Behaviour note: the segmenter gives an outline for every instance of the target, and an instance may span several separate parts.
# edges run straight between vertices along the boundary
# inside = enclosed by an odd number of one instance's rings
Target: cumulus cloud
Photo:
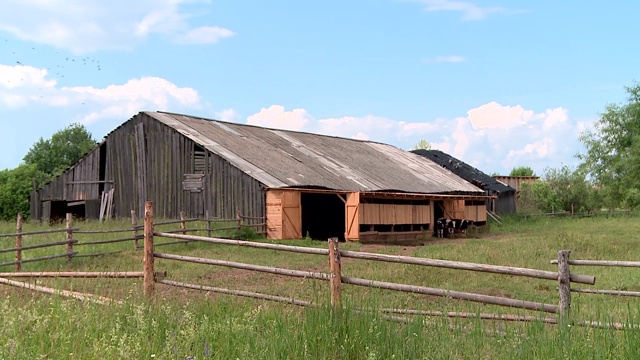
[[[204,0],[139,0],[135,1],[113,0],[107,2],[99,0],[70,1],[62,0],[24,0],[5,3],[0,14],[0,31],[5,31],[23,40],[50,45],[62,49],[66,49],[78,54],[107,49],[130,49],[152,35],[160,34],[180,43],[191,44],[210,44],[233,35],[232,31],[221,27],[211,26],[193,27],[189,21],[194,14],[186,10],[184,5],[189,4],[191,8],[197,8],[200,13],[205,12],[210,1]]]
[[[230,108],[217,112],[215,112],[216,119],[223,121],[232,122],[237,120],[241,117],[240,116],[234,109]]]
[[[359,117],[350,116],[316,119],[303,109],[288,111],[280,105],[274,105],[258,113],[248,117],[247,122],[256,125],[306,131],[350,138],[383,142],[407,149],[422,139],[429,141],[433,147],[448,153],[488,173],[495,172],[507,173],[515,166],[527,165],[532,167],[541,174],[545,167],[555,167],[561,163],[570,164],[574,160],[573,156],[579,146],[578,129],[584,128],[585,122],[571,119],[566,108],[559,107],[537,112],[518,105],[509,106],[491,102],[469,110],[466,115],[451,119],[441,118],[429,119],[419,122],[409,122],[370,115]]]
[[[521,10],[510,10],[502,7],[494,6],[480,6],[468,1],[450,0],[413,0],[424,5],[424,10],[428,12],[447,11],[462,12],[462,20],[465,21],[479,20],[484,19],[490,15],[496,13],[517,13],[524,12]]]
[[[434,63],[458,63],[466,61],[466,58],[462,56],[454,55],[450,55],[448,56],[439,56],[432,58],[426,58],[422,59],[422,62],[427,64]]]
[[[57,107],[70,106],[83,106],[88,110],[80,111],[85,113],[80,120],[87,123],[110,118],[125,119],[141,110],[168,110],[174,108],[196,108],[200,106],[200,98],[197,91],[188,87],[180,87],[165,79],[156,77],[146,77],[130,80],[123,84],[115,84],[100,88],[90,86],[58,87],[56,81],[48,78],[47,70],[26,66],[10,66],[0,65],[0,104],[10,107],[20,107],[30,105],[45,105]]]
[[[302,130],[306,125],[310,123],[313,119],[307,111],[303,109],[294,109],[290,111],[286,111],[283,106],[277,105],[273,105],[268,108],[262,108],[260,112],[252,115],[247,118],[247,124],[274,128],[288,130]]]
[[[231,30],[219,27],[213,26],[206,26],[193,29],[189,31],[185,34],[177,38],[176,40],[178,43],[189,44],[211,44],[216,43],[221,39],[230,37],[234,34]]]

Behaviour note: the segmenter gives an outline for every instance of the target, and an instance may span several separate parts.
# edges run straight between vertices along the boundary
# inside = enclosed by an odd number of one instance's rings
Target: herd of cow
[[[463,219],[454,219],[440,218],[436,221],[436,225],[435,227],[436,231],[436,235],[440,238],[449,237],[453,237],[456,230],[466,236],[466,232],[468,228],[471,223],[471,221]]]

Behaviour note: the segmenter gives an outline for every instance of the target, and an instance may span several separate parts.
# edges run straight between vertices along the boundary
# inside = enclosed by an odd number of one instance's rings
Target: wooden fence
[[[600,260],[568,260],[566,265],[583,266],[597,266],[620,267],[631,267],[640,268],[640,262],[632,261],[622,261]],[[583,293],[621,296],[640,297],[640,292],[634,291],[612,290],[588,289],[570,287],[570,292]],[[558,264],[558,260],[551,260],[551,264]]]
[[[66,214],[65,228],[33,231],[24,231],[22,214],[17,214],[16,232],[11,234],[0,234],[0,239],[15,237],[15,247],[0,248],[0,254],[15,252],[15,261],[4,262],[0,263],[0,268],[2,267],[14,265],[16,273],[22,271],[22,264],[43,261],[60,258],[66,258],[69,263],[73,258],[102,256],[121,252],[125,250],[94,252],[79,252],[78,248],[92,248],[99,245],[128,242],[132,243],[134,250],[142,250],[138,241],[144,237],[140,232],[144,228],[144,224],[138,224],[135,210],[131,210],[131,228],[125,229],[95,230],[82,230],[73,226],[73,219],[72,214]],[[181,211],[179,220],[168,220],[154,223],[158,226],[179,224],[179,229],[164,230],[168,233],[180,233],[184,235],[190,232],[206,231],[209,238],[215,231],[233,230],[240,233],[243,228],[254,228],[256,233],[262,234],[266,233],[266,223],[264,218],[242,216],[239,212],[235,219],[211,219],[207,211],[206,219],[192,218],[186,218]],[[47,234],[64,233],[64,240],[26,245],[22,242],[24,236]],[[23,258],[23,252],[34,249],[38,249],[65,246],[64,252],[56,254],[32,258]],[[97,237],[102,237],[109,234],[117,234],[120,233],[127,233],[131,235],[113,239],[93,239]],[[186,226],[194,222],[206,222],[206,229]],[[188,239],[155,244],[157,246],[188,242]],[[211,227],[217,223],[227,223],[233,225],[220,227]],[[77,239],[86,236],[92,239]]]
[[[314,306],[311,302],[297,299],[252,292],[207,286],[156,278],[155,259],[178,261],[220,266],[294,277],[322,280],[330,282],[331,305],[341,307],[341,287],[345,284],[421,294],[536,311],[557,314],[559,318],[547,318],[545,322],[554,323],[568,321],[570,313],[570,283],[595,284],[595,277],[586,275],[571,274],[567,264],[569,251],[560,251],[558,255],[558,271],[552,271],[422,258],[340,250],[337,237],[329,239],[329,249],[323,249],[198,236],[155,231],[153,219],[153,205],[149,202],[145,203],[144,239],[144,291],[147,296],[153,296],[156,283],[172,286],[248,297],[288,303],[303,306]],[[458,291],[351,277],[343,275],[342,258],[360,259],[482,272],[515,276],[520,276],[558,281],[559,295],[559,304],[551,304]],[[154,238],[166,238],[183,241],[196,241],[236,246],[249,247],[323,256],[328,256],[329,262],[328,272],[303,271],[222,260],[179,255],[154,251]],[[541,320],[534,316],[503,315],[483,314],[487,318],[523,321]],[[467,313],[438,313],[453,317],[469,317]],[[432,315],[437,312],[421,312],[425,315]]]

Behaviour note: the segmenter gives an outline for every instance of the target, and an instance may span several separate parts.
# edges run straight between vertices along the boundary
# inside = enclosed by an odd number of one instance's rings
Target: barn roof
[[[422,156],[382,143],[252,126],[164,112],[144,112],[149,116],[174,129],[211,152],[225,159],[238,168],[270,188],[317,188],[364,192],[387,191],[438,194],[480,194],[482,190]]]
[[[427,158],[448,169],[469,182],[482,188],[500,193],[511,192],[515,192],[515,189],[497,180],[474,167],[450,155],[438,150],[428,150],[421,149],[417,150],[413,150],[412,152]]]

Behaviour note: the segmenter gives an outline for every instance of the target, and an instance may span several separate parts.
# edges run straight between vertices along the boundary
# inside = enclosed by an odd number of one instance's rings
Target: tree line
[[[0,220],[13,220],[20,211],[25,217],[29,218],[30,206],[29,198],[34,184],[38,187],[50,181],[76,162],[83,156],[96,146],[96,142],[84,126],[76,123],[69,126],[53,134],[51,138],[47,139],[40,138],[30,149],[16,168],[0,170]]]

